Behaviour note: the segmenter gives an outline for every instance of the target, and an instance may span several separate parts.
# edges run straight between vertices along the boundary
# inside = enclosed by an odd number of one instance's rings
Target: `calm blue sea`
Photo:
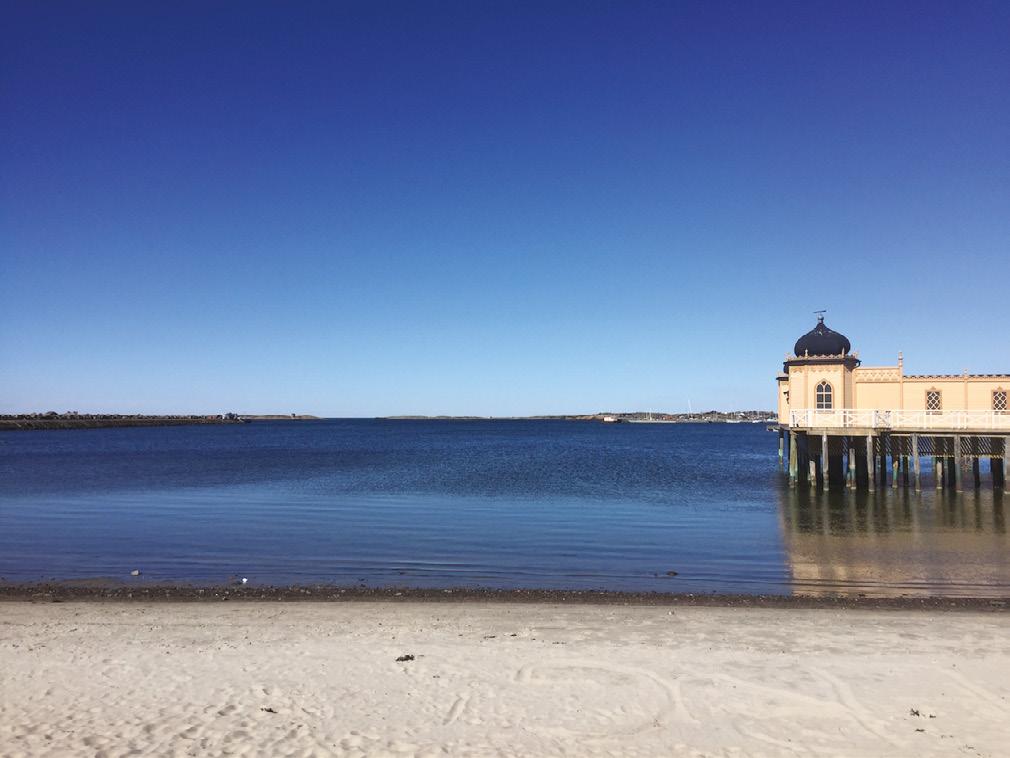
[[[1002,498],[986,488],[977,493],[815,493],[789,490],[777,464],[777,437],[759,425],[605,425],[585,422],[324,420],[215,426],[0,433],[0,577],[8,581],[92,579],[219,584],[246,576],[251,584],[276,585],[320,583],[369,586],[587,588],[686,592],[1010,596],[1010,552]]]

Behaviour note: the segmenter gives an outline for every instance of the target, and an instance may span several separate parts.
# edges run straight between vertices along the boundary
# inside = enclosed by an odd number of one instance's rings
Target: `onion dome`
[[[805,355],[814,356],[836,356],[848,354],[851,348],[850,342],[845,336],[826,327],[824,323],[824,318],[821,314],[814,329],[799,338],[794,347],[794,353],[798,358]]]

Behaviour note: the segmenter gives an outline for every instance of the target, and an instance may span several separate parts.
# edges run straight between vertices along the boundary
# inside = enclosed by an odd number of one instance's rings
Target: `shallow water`
[[[238,425],[6,433],[0,436],[0,576],[9,581],[109,577],[126,581],[220,583],[246,576],[252,584],[327,583],[370,586],[587,588],[732,593],[1010,596],[1010,544],[1006,532],[1003,498],[988,487],[961,495],[945,492],[816,493],[789,489],[777,464],[777,437],[759,425],[605,425],[585,422],[328,420],[316,422],[261,422]]]

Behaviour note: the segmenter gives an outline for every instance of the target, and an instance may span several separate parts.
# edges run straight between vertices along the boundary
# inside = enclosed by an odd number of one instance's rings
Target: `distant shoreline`
[[[238,418],[209,417],[199,416],[105,416],[96,415],[84,417],[61,416],[51,417],[41,416],[36,418],[28,417],[0,418],[0,430],[13,431],[58,430],[140,427],[224,424],[238,424],[244,422]]]
[[[308,415],[243,415],[230,413],[221,415],[156,415],[106,414],[72,414],[25,414],[0,417],[0,431],[65,430],[82,429],[179,426],[184,425],[207,425],[240,424],[252,421],[279,420],[315,420],[319,417]]]
[[[307,414],[239,414],[239,419],[243,421],[269,421],[278,420],[282,421],[321,420],[321,417]]]
[[[43,414],[24,414],[0,416],[0,431],[56,430],[234,424],[265,421],[303,421],[326,420],[322,417],[308,414],[237,414],[231,413],[220,415],[160,415],[47,413]],[[372,417],[372,420],[387,421],[576,421],[621,424],[655,424],[768,423],[776,421],[770,412],[756,411],[723,412],[709,411],[702,413],[677,414],[632,412],[558,415],[498,416],[399,415]]]
[[[604,413],[514,416],[393,415],[377,417],[377,420],[457,421],[584,421],[606,423],[664,424],[673,423],[774,423],[778,421],[772,411],[735,411],[729,412],[707,411],[696,413],[684,413],[608,412]]]

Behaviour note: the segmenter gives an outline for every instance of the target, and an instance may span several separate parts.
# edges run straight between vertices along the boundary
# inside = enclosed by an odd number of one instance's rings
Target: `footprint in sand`
[[[694,721],[685,707],[677,685],[644,670],[587,661],[528,665],[519,669],[514,676],[515,696],[507,700],[510,720],[559,734],[578,734],[584,737],[611,738],[618,735],[631,735],[662,726],[667,720]],[[548,704],[564,704],[563,708],[546,708]]]
[[[448,725],[456,721],[465,709],[468,699],[466,696],[459,696],[455,700],[443,722],[444,725]]]

